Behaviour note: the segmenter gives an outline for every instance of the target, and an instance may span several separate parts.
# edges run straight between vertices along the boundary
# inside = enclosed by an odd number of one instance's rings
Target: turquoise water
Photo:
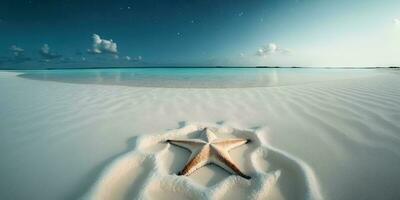
[[[38,80],[49,81],[54,81],[71,83],[86,84],[123,85],[125,86],[144,87],[186,88],[222,88],[263,87],[311,83],[321,81],[348,79],[364,77],[374,74],[375,69],[326,69],[292,68],[146,68],[129,68],[125,69],[74,69],[52,70],[43,70],[21,71],[20,77]]]

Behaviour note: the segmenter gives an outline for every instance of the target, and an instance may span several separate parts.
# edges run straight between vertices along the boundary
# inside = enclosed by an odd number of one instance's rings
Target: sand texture
[[[375,199],[400,199],[400,75],[397,71],[378,70],[367,76],[283,86],[247,88],[211,89],[133,87],[112,85],[81,84],[36,80],[19,77],[17,72],[0,72],[0,199],[208,199],[326,199],[330,200]],[[187,176],[175,175],[182,169],[190,155],[189,151],[164,142],[169,137],[194,138],[203,127],[209,127],[218,132],[218,137],[236,138],[251,138],[253,142],[236,148],[230,151],[232,158],[245,173],[253,178],[246,180],[214,165],[207,165]]]

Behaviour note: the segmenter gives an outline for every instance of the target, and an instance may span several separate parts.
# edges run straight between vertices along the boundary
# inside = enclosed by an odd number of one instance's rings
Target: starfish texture
[[[249,140],[240,138],[236,139],[218,139],[213,131],[207,128],[204,128],[201,134],[205,136],[205,140],[197,139],[171,139],[166,141],[170,143],[182,147],[191,151],[191,155],[189,160],[185,166],[177,175],[189,175],[198,169],[208,164],[215,164],[233,174],[236,174],[246,179],[250,179],[251,177],[244,174],[233,161],[230,156],[228,152],[232,149],[241,145],[245,144],[249,142]]]

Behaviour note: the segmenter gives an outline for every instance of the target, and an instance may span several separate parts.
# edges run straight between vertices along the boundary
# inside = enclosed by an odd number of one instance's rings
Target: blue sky
[[[348,1],[340,0],[335,1],[321,0],[285,0],[275,1],[261,0],[239,1],[183,0],[175,1],[169,0],[123,1],[80,1],[76,0],[44,1],[29,0],[25,1],[0,1],[0,66],[20,68],[51,67],[78,67],[131,66],[175,65],[205,66],[212,65],[247,66],[263,65],[282,66],[383,66],[400,65],[400,1],[390,0],[377,1],[367,0]],[[93,38],[93,34],[98,34],[97,43]]]

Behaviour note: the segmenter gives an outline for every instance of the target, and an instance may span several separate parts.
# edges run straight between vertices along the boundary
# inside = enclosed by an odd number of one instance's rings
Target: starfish
[[[217,138],[214,132],[207,128],[204,128],[201,135],[205,135],[205,141],[200,139],[170,139],[166,141],[170,143],[182,147],[191,151],[191,155],[188,161],[185,166],[178,174],[187,176],[189,175],[198,169],[208,164],[214,164],[220,167],[233,174],[237,173],[236,174],[246,179],[250,179],[251,177],[244,174],[233,161],[230,156],[228,152],[232,149],[241,145],[248,143],[250,140],[238,138],[239,139],[217,139]]]

